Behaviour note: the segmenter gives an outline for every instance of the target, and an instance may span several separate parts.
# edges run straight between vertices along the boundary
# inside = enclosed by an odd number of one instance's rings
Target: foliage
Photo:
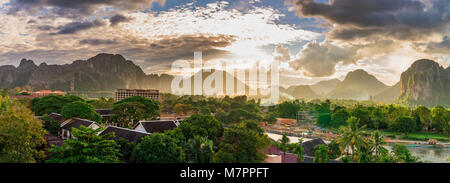
[[[138,144],[132,154],[132,161],[139,163],[179,163],[184,161],[182,152],[182,148],[176,144],[176,140],[164,134],[156,133],[151,135],[143,137],[142,141]]]
[[[146,107],[143,108],[145,112],[145,116],[144,119],[155,119],[158,115],[159,117],[159,112],[160,106],[159,108],[159,103],[151,99],[140,96],[132,96],[134,97],[129,97],[124,99],[120,101],[115,103],[115,105],[123,103],[133,102],[137,102],[142,104]]]
[[[31,110],[38,116],[43,116],[44,114],[57,113],[61,113],[61,112],[63,108],[66,104],[78,101],[83,101],[85,100],[81,98],[76,96],[70,95],[66,96],[58,95],[50,95],[42,98],[34,98],[32,101],[32,105]]]
[[[378,158],[382,155],[385,155],[389,151],[382,146],[384,142],[384,138],[380,133],[379,131],[376,131],[372,133],[371,136],[369,143],[370,149],[375,152],[375,157]]]
[[[296,112],[300,110],[300,106],[298,102],[298,101],[287,101],[278,105],[276,110],[280,117],[284,118],[288,118],[295,119],[296,117]]]
[[[209,163],[213,161],[214,154],[213,145],[214,147],[213,141],[207,139],[207,138],[199,136],[195,136],[193,139],[189,139],[189,140],[186,145],[185,149],[186,157],[187,162],[200,163]]]
[[[80,126],[80,129],[74,128],[72,130],[72,134],[75,138],[65,140],[61,147],[52,145],[52,147],[48,149],[49,155],[49,159],[45,162],[52,163],[115,163],[119,162],[119,158],[120,154],[119,145],[113,140],[107,140],[114,137],[114,133],[110,133],[101,136],[97,134],[103,130],[100,128],[96,129]]]
[[[136,144],[135,142],[131,142],[126,139],[122,138],[119,138],[115,140],[118,145],[120,146],[119,151],[120,154],[119,159],[123,162],[131,162],[131,160],[132,154],[136,146]]]
[[[284,156],[282,157],[286,157],[286,152],[290,150],[289,145],[290,140],[285,133],[283,133],[281,138],[277,141],[275,143],[276,147],[282,151]]]
[[[337,143],[339,143],[342,152],[343,152],[348,149],[350,149],[352,153],[353,157],[352,157],[355,161],[357,158],[361,147],[365,145],[365,142],[363,138],[363,132],[362,130],[366,127],[364,126],[360,128],[359,127],[359,121],[360,120],[355,117],[350,117],[348,120],[348,126],[340,128],[340,132],[341,136],[338,139]]]
[[[432,116],[432,127],[441,132],[443,132],[450,133],[450,123],[449,125],[450,119],[450,111],[441,106],[437,106],[431,110]]]
[[[407,135],[409,133],[413,132],[417,130],[416,122],[410,117],[405,116],[401,116],[397,118],[392,125],[392,127],[391,128],[396,131],[404,133]]]
[[[303,157],[304,151],[304,150],[302,146],[300,145],[300,141],[299,143],[295,143],[292,148],[292,153],[297,155],[298,159],[297,158],[297,163],[303,162],[304,160],[304,155]]]
[[[204,137],[206,137],[214,142],[216,142],[218,137],[221,137],[223,132],[223,128],[221,123],[212,116],[210,115],[192,115],[181,123],[178,128],[180,128],[182,131],[186,139],[190,139],[195,137],[197,135]]]
[[[431,112],[427,107],[423,106],[420,106],[418,107],[412,111],[411,116],[416,122],[418,129],[422,129],[425,127],[426,130],[428,130],[432,129],[432,127]]]
[[[61,114],[64,118],[69,119],[75,117],[91,120],[100,123],[102,118],[100,114],[98,114],[92,106],[82,101],[74,101],[76,102],[69,103],[65,105],[62,109]]]
[[[47,115],[44,115],[41,119],[43,122],[43,128],[49,132],[54,135],[59,135],[59,133],[61,129],[60,122],[52,118]]]
[[[417,162],[418,160],[418,158],[413,156],[409,151],[405,145],[395,144],[393,145],[392,151],[396,158],[398,162],[413,163]]]
[[[325,145],[321,144],[314,147],[314,163],[327,163],[329,160],[329,150],[327,145]]]
[[[338,158],[341,154],[341,149],[340,151],[339,145],[336,140],[332,140],[329,144],[327,144],[329,151],[329,157],[330,159],[334,159]]]
[[[115,104],[114,107],[111,112],[112,112],[112,121],[117,122],[119,126],[127,128],[131,128],[141,120],[146,118],[146,114],[145,107],[142,103],[134,102],[125,102],[123,103]]]
[[[347,125],[347,121],[350,116],[350,114],[345,108],[341,108],[332,114],[331,119],[332,122],[331,127],[338,128],[341,126],[345,126]]]
[[[113,98],[106,98],[102,97],[96,100],[90,100],[86,102],[91,105],[96,109],[108,109],[113,108],[115,102]]]
[[[215,162],[232,163],[255,163],[262,162],[265,158],[265,154],[260,150],[270,145],[270,141],[268,137],[264,134],[260,134],[254,130],[249,129],[246,123],[242,123],[233,125],[229,128],[225,129],[224,134],[220,142],[219,146],[219,150],[215,156]]]
[[[42,127],[42,123],[38,120],[35,117],[30,110],[26,108],[22,105],[14,102],[8,104],[7,109],[3,111],[0,110],[0,162],[11,162],[24,163],[35,162],[44,158],[44,153],[37,148],[46,144],[44,137],[46,132]],[[5,104],[5,101],[1,102]]]
[[[318,116],[317,120],[317,124],[322,127],[328,127],[332,125],[331,122],[331,115],[328,113],[319,113]]]

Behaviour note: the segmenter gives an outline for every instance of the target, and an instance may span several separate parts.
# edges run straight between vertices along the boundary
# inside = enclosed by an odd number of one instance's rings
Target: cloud
[[[120,23],[125,22],[129,22],[130,20],[131,19],[127,17],[119,14],[118,14],[114,16],[109,19],[109,20],[111,24],[111,26],[114,26],[119,24]]]
[[[74,34],[80,31],[89,29],[105,25],[106,24],[102,21],[96,20],[92,21],[76,22],[72,22],[64,25],[57,28],[58,32],[55,34]]]
[[[62,14],[64,12],[69,13],[66,11],[75,11],[79,13],[86,14],[92,14],[98,7],[103,6],[112,6],[122,10],[132,10],[143,9],[151,7],[154,2],[160,3],[161,5],[165,5],[165,0],[128,0],[125,2],[122,0],[12,0],[11,5],[10,13],[15,13],[21,11],[34,12],[38,12],[48,7],[53,7]]]
[[[119,52],[125,55],[129,55],[136,59],[141,59],[146,61],[146,66],[153,65],[165,62],[172,62],[179,59],[192,60],[194,52],[203,52],[203,59],[206,60],[225,57],[229,52],[221,49],[232,44],[235,38],[234,36],[220,35],[215,36],[198,34],[199,35],[194,35],[172,36],[162,37],[158,40],[127,40],[121,43],[121,49]]]
[[[390,52],[394,46],[393,42],[389,40],[380,40],[373,43],[367,44],[363,44],[337,45],[328,41],[320,43],[313,41],[304,46],[304,47],[298,54],[296,58],[288,63],[291,67],[297,70],[304,69],[304,75],[311,77],[325,77],[333,75],[335,73],[337,64],[341,63],[344,65],[354,64],[358,61],[364,58],[369,58],[372,56],[382,53],[386,54]]]
[[[314,77],[324,77],[336,74],[336,69],[340,72],[353,66],[364,67],[361,63],[367,63],[378,68],[388,69],[393,66],[376,58],[384,56],[394,62],[400,59],[393,55],[409,51],[412,56],[408,56],[409,62],[402,59],[403,63],[413,62],[419,56],[428,56],[424,54],[416,54],[417,50],[429,53],[449,54],[445,36],[443,42],[436,42],[436,37],[447,35],[450,28],[450,22],[448,18],[448,10],[450,6],[449,0],[331,0],[327,3],[310,0],[293,0],[286,3],[292,5],[299,17],[318,18],[325,20],[330,29],[322,43],[310,42],[298,53],[297,58],[290,62],[290,66],[294,69],[303,71],[304,75]]]
[[[415,49],[423,52],[430,53],[439,53],[450,54],[450,37],[446,36],[445,35],[442,39],[442,41],[436,42],[437,41],[433,41],[426,43],[415,43],[414,46]]]
[[[99,45],[106,45],[115,44],[118,42],[114,40],[102,39],[84,39],[80,41],[79,44],[84,44],[96,46]]]
[[[328,3],[320,3],[313,0],[294,0],[289,3],[295,5],[298,15],[304,17],[319,17],[325,19],[330,24],[336,24],[329,33],[332,38],[347,40],[358,38],[363,38],[374,35],[381,35],[401,40],[422,38],[432,33],[438,33],[446,31],[449,26],[448,13],[448,9],[450,9],[450,4],[448,0],[429,0],[425,1],[409,0],[333,0]]]
[[[274,55],[274,59],[279,61],[282,62],[286,62],[291,60],[290,52],[289,48],[285,48],[281,45],[279,45],[275,48]]]

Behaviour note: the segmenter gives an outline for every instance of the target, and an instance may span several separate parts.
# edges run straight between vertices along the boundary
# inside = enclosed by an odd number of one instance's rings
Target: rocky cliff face
[[[445,69],[437,63],[431,60],[424,59],[414,62],[408,70],[402,73],[400,83],[400,94],[397,100],[400,103],[411,105],[426,105],[432,107],[436,105],[443,105],[448,107],[450,104],[450,75],[449,68]]]
[[[44,63],[37,66],[30,60],[23,59],[18,67],[10,66],[0,66],[0,87],[7,87],[12,88],[18,86],[23,86],[28,85],[40,89],[47,89],[69,91],[113,91],[119,88],[135,88],[170,89],[170,82],[162,81],[160,79],[171,81],[173,77],[168,75],[146,75],[139,66],[135,65],[132,61],[126,60],[122,55],[104,54],[100,54],[87,60],[79,60],[75,61],[71,64],[59,65],[48,65]]]

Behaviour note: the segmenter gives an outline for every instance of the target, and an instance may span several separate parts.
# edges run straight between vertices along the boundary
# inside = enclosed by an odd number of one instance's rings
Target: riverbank
[[[407,135],[398,132],[382,131],[380,131],[381,134],[387,138],[389,138],[399,140],[405,140],[415,142],[426,142],[430,139],[435,139],[439,141],[440,143],[444,143],[449,144],[450,142],[450,135],[438,133],[427,133],[421,132],[411,133],[406,136]]]

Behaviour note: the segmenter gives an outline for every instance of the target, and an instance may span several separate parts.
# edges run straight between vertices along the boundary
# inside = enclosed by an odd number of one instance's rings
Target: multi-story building
[[[141,96],[143,97],[150,98],[156,101],[161,101],[161,96],[159,92],[159,90],[151,90],[133,89],[118,89],[115,93],[115,100],[118,101],[119,101],[128,97],[137,96]]]

